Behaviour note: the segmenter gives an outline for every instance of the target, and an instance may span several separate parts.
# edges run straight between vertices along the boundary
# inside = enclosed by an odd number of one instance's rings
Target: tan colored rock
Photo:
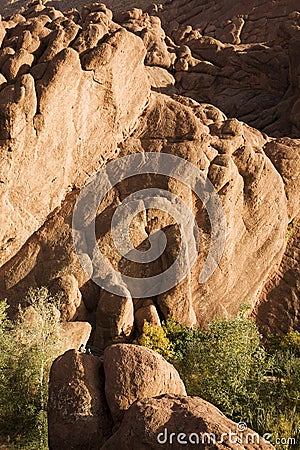
[[[82,296],[80,291],[78,287],[78,282],[73,274],[67,274],[53,280],[50,286],[51,293],[59,298],[61,316],[62,320],[67,321],[76,320],[74,319],[84,320],[85,316],[85,308],[82,302]]]
[[[112,279],[112,283],[120,290],[120,296],[115,295],[102,289],[100,295],[96,313],[96,327],[94,339],[94,345],[100,348],[104,348],[113,343],[129,342],[133,332],[134,326],[134,311],[132,298],[126,286],[121,283],[116,285]]]
[[[135,323],[137,330],[138,334],[141,334],[143,329],[144,323],[146,321],[152,325],[157,326],[161,326],[161,322],[156,308],[154,304],[151,300],[142,300],[141,303],[141,307],[136,310],[135,313]]]
[[[58,450],[67,445],[69,449],[95,448],[99,448],[111,434],[111,421],[104,394],[104,377],[102,364],[99,358],[91,355],[82,354],[74,350],[70,350],[55,360],[51,368],[49,386],[48,418],[49,436],[49,448],[53,450]]]
[[[253,316],[261,332],[266,338],[272,334],[281,334],[295,330],[299,331],[300,323],[300,309],[299,300],[300,278],[299,262],[300,258],[300,216],[298,215],[290,223],[286,234],[287,246],[281,262],[274,275],[269,279],[261,293],[257,306],[253,312]]]
[[[288,203],[289,220],[291,220],[297,216],[300,210],[300,201],[299,197],[300,185],[300,139],[279,138],[270,142],[264,147],[264,151],[271,160],[283,179]]]
[[[238,430],[238,425],[226,417],[213,405],[197,397],[185,397],[169,395],[162,395],[155,398],[142,399],[134,403],[126,413],[119,429],[103,446],[103,450],[114,450],[121,441],[123,450],[131,450],[162,449],[181,449],[184,445],[188,448],[211,449],[222,450],[226,449],[239,450],[270,450],[275,448],[249,428],[242,433]]]
[[[80,25],[60,14],[54,21],[46,14],[39,14],[46,9],[41,5],[34,5],[27,12],[26,19],[13,37],[21,48],[17,51],[7,42],[8,47],[2,48],[0,57],[3,74],[12,83],[0,91],[1,157],[0,171],[1,191],[1,225],[0,241],[1,255],[0,264],[4,263],[14,255],[31,235],[43,224],[50,212],[60,205],[67,192],[74,186],[82,186],[88,178],[98,168],[99,164],[116,155],[116,146],[130,133],[146,104],[151,89],[143,62],[146,51],[141,39],[110,21],[107,15],[103,14],[111,29],[121,28],[119,32],[109,34],[106,44],[110,50],[110,59],[105,61],[98,58],[95,72],[83,70],[78,53],[70,46],[77,35]],[[44,44],[37,50],[39,59],[30,54],[37,44],[39,39]],[[12,21],[10,34],[20,25]],[[30,65],[34,78],[28,73],[20,78],[20,74],[29,71]],[[41,61],[48,61],[48,67],[41,66]],[[89,25],[93,26],[93,15],[89,19]],[[44,53],[39,55],[46,44]],[[96,42],[91,42],[93,49]],[[97,26],[99,18],[95,17]],[[126,66],[126,72],[121,68]]]
[[[5,77],[1,74],[0,75],[0,89],[2,89],[7,83],[7,81]]]
[[[159,354],[147,348],[131,344],[117,344],[107,348],[104,353],[105,389],[106,398],[115,424],[121,421],[125,412],[136,400],[152,397],[163,394],[168,394],[186,395],[185,387],[178,374],[175,368],[170,364]]]
[[[49,36],[48,46],[43,54],[39,60],[40,63],[51,61],[58,53],[64,49],[69,46],[69,45],[76,37],[80,27],[71,20],[66,20],[64,23],[64,28],[60,28],[52,32]]]
[[[27,52],[25,49],[21,48],[20,50],[10,57],[7,60],[2,67],[1,71],[8,81],[12,81],[14,79],[18,76],[28,73],[31,66],[34,60],[34,56]]]
[[[87,322],[81,322],[78,321],[74,322],[61,322],[61,336],[62,342],[61,351],[64,352],[74,349],[77,350],[82,345],[80,344],[86,345],[90,337],[92,330],[91,325]]]

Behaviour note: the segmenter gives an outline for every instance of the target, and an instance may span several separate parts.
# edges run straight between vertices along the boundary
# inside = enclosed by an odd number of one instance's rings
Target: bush
[[[166,352],[162,353],[160,349],[165,346],[159,340],[160,336],[169,341],[167,358],[175,364],[186,386],[188,394],[199,396],[217,406],[222,412],[235,421],[243,421],[260,434],[271,433],[270,440],[274,442],[278,438],[287,440],[293,438],[300,443],[300,413],[299,409],[300,391],[300,375],[299,332],[292,332],[277,341],[270,352],[262,346],[258,329],[252,320],[240,313],[236,318],[229,320],[214,320],[206,330],[200,330],[196,328],[189,328],[179,324],[170,317],[162,326],[163,333],[155,330],[155,346],[152,341],[153,327],[148,324],[139,342],[161,353],[166,357]],[[285,449],[295,449],[294,444],[275,445],[278,450]]]
[[[47,386],[50,367],[53,361],[59,354],[61,348],[59,318],[56,299],[51,298],[45,288],[29,291],[26,299],[30,307],[25,310],[20,309],[17,319],[12,323],[7,317],[7,305],[5,301],[0,302],[0,396],[1,400],[0,409],[0,442],[4,443],[15,449],[47,449]]]
[[[159,326],[150,324],[146,321],[144,321],[143,329],[141,335],[138,339],[134,341],[134,343],[151,349],[159,353],[167,359],[171,359],[173,357],[173,353],[171,349],[171,342],[166,336],[165,332],[163,328]]]

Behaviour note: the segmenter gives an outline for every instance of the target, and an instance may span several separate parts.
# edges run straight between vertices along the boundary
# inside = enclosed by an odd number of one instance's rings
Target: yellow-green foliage
[[[143,329],[141,336],[134,342],[139,345],[144,346],[158,352],[167,359],[172,358],[173,354],[171,347],[171,342],[166,336],[164,329],[162,327],[148,323],[147,321],[144,321]]]
[[[286,240],[289,241],[293,234],[295,230],[297,223],[297,221],[295,217],[288,225],[286,233]]]
[[[244,308],[237,317],[229,320],[215,320],[204,330],[186,327],[169,318],[163,324],[163,329],[145,323],[144,332],[137,342],[157,351],[170,360],[175,363],[189,394],[201,397],[217,406],[229,417],[236,421],[244,421],[260,434],[271,433],[270,441],[275,443],[277,439],[286,439],[286,444],[276,444],[276,450],[295,450],[300,449],[300,332],[292,332],[281,338],[273,339],[272,349],[268,350],[261,345],[259,332],[252,320],[247,317],[248,311]],[[298,446],[289,441],[292,437],[298,442]]]

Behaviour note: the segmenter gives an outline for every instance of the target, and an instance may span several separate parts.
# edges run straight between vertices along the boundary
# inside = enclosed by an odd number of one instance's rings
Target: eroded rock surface
[[[87,448],[94,449],[99,448],[111,434],[112,424],[104,393],[104,376],[102,364],[98,357],[79,353],[74,350],[70,350],[55,360],[52,366],[50,375],[48,413],[49,429],[49,448],[53,450],[60,450],[66,446],[70,449],[78,449]]]
[[[115,423],[121,422],[125,412],[136,400],[145,398],[154,397],[163,394],[169,394],[186,395],[185,387],[175,368],[170,364],[159,354],[147,348],[131,344],[117,344],[107,348],[104,353],[105,391],[106,397],[110,410],[112,416]]]
[[[294,2],[258,5],[255,0],[247,4],[221,2],[216,8],[213,2],[200,3],[175,1],[146,11],[138,8],[123,12],[114,7],[115,15],[103,4],[95,4],[65,13],[38,2],[17,14],[0,22],[0,100],[1,138],[2,244],[0,278],[1,293],[14,307],[28,287],[46,285],[53,294],[60,292],[64,298],[60,316],[67,321],[89,321],[93,327],[92,341],[101,348],[117,342],[129,342],[141,330],[144,319],[156,325],[170,314],[183,323],[205,325],[215,316],[234,316],[243,302],[256,308],[267,299],[272,303],[273,289],[269,287],[281,273],[293,273],[298,260],[297,243],[290,244],[280,267],[286,244],[287,225],[299,214],[299,140],[292,138],[299,135],[299,15]],[[131,238],[134,248],[148,249],[150,233],[164,230],[169,243],[164,254],[152,264],[129,263],[115,248],[110,229],[111,218],[118,205],[134,190],[146,187],[163,187],[181,197],[192,210],[200,230],[201,246],[199,256],[190,274],[170,290],[146,299],[133,298],[122,278],[112,278],[111,283],[120,289],[120,295],[109,294],[88,279],[96,274],[87,254],[88,274],[81,267],[73,247],[71,223],[73,207],[78,195],[78,190],[99,166],[118,156],[125,156],[137,152],[152,152],[172,154],[192,162],[211,180],[223,204],[227,225],[225,249],[217,269],[207,282],[198,282],[211,243],[210,226],[204,207],[187,188],[171,179],[162,180],[157,177],[142,177],[138,180],[122,182],[99,207],[96,223],[97,243],[116,271],[138,277],[152,276],[171,266],[177,256],[181,241],[179,228],[170,215],[153,209],[135,217],[131,225]],[[297,328],[298,287],[292,293],[293,312],[289,324]],[[209,103],[217,105],[231,117],[238,117],[273,136],[289,136],[274,139],[225,114]]]
[[[150,92],[150,86],[143,62],[146,52],[142,40],[112,21],[110,11],[100,6],[82,16],[76,15],[64,15],[52,8],[37,4],[7,21],[2,21],[2,44],[0,54],[2,81],[0,93],[0,140],[1,164],[0,169],[1,207],[0,264],[4,263],[16,253],[32,233],[38,229],[54,209],[59,206],[68,191],[75,186],[80,186],[108,159],[116,156],[116,146],[128,135],[145,106]]]
[[[237,424],[225,417],[216,407],[197,397],[184,397],[168,395],[164,395],[154,398],[143,399],[134,403],[127,412],[119,429],[103,446],[103,450],[114,450],[121,441],[123,450],[134,450],[159,449],[163,448],[170,449],[180,449],[184,446],[188,448],[212,449],[221,450],[227,449],[238,450],[270,450],[275,448],[249,428],[243,433],[238,432]],[[237,433],[241,442],[237,442],[237,436],[233,437],[233,433]]]

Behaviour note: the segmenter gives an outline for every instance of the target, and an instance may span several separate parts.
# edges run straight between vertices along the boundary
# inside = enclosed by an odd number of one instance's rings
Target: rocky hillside
[[[245,303],[250,307],[252,316],[264,334],[299,330],[299,275],[300,99],[300,14],[297,0],[250,1],[174,0],[155,5],[145,1],[94,3],[67,0],[31,3],[27,8],[21,0],[0,5],[0,40],[0,187],[1,209],[0,252],[0,298],[7,298],[13,315],[29,287],[46,286],[53,295],[60,294],[62,321],[76,328],[64,327],[72,348],[84,341],[104,351],[104,369],[96,357],[90,359],[71,350],[53,365],[50,388],[50,409],[51,449],[61,448],[63,438],[75,443],[86,426],[83,420],[75,435],[73,424],[81,415],[91,417],[87,439],[104,441],[120,426],[103,448],[115,448],[118,441],[124,442],[124,448],[154,448],[150,430],[143,422],[147,413],[150,423],[158,409],[157,429],[166,424],[162,411],[168,411],[169,422],[175,427],[185,410],[195,420],[204,415],[209,418],[204,431],[215,429],[216,420],[228,428],[227,419],[211,406],[187,396],[175,369],[165,366],[166,362],[149,362],[154,356],[147,353],[137,356],[137,347],[127,346],[141,331],[144,320],[156,325],[169,316],[188,326],[205,326],[217,317],[234,317]],[[131,352],[145,371],[148,364],[164,365],[143,376],[147,393],[134,393],[114,377],[119,373],[108,365],[114,361],[122,367],[131,365]],[[74,382],[66,414],[58,393]],[[142,444],[137,438],[135,447],[128,444],[131,433],[147,436]],[[74,219],[79,204],[82,214],[79,222]],[[73,366],[77,379],[73,380],[67,367]],[[99,201],[106,182],[110,189]],[[129,384],[136,384],[131,373],[127,373]],[[157,390],[151,381],[157,375]],[[110,356],[126,349],[125,355]],[[131,163],[137,155],[137,168]]]

